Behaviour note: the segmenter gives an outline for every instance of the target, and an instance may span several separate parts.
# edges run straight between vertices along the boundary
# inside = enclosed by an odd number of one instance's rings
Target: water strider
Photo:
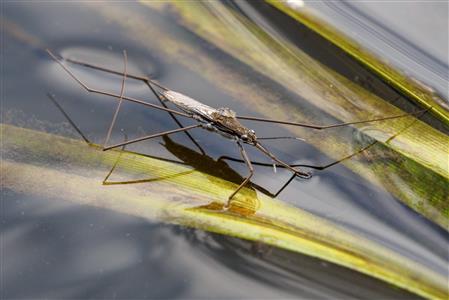
[[[320,130],[357,124],[380,121],[415,115],[423,115],[429,108],[411,113],[360,121],[340,123],[329,125],[317,125],[246,116],[240,116],[230,109],[225,107],[216,109],[183,94],[169,89],[152,79],[127,73],[127,56],[126,51],[123,52],[124,58],[124,68],[122,72],[83,62],[70,59],[66,59],[67,62],[122,76],[122,81],[120,94],[116,94],[106,91],[91,88],[80,79],[57,57],[51,51],[47,49],[48,54],[79,84],[89,92],[110,96],[118,99],[118,103],[103,146],[104,151],[142,141],[179,132],[185,132],[192,141],[200,150],[204,154],[203,150],[188,132],[190,129],[200,128],[217,133],[223,137],[234,141],[239,149],[242,159],[230,159],[246,163],[249,173],[235,190],[228,198],[228,205],[233,197],[249,182],[254,173],[253,164],[264,165],[270,165],[251,161],[246,152],[243,143],[253,146],[273,161],[273,167],[283,167],[294,173],[291,178],[274,196],[278,195],[295,177],[310,179],[311,174],[300,169],[300,165],[291,165],[279,159],[259,141],[271,139],[300,139],[295,137],[257,137],[256,133],[242,124],[239,120],[245,120],[290,125]],[[123,100],[132,102],[168,112],[181,128],[175,129],[141,137],[113,145],[107,145]],[[124,95],[126,78],[143,81],[157,98],[161,105],[157,105]],[[343,158],[323,166],[301,165],[305,167],[322,170],[348,159],[372,146],[375,142]],[[196,120],[197,124],[184,127],[175,116],[180,116]],[[166,101],[176,106],[179,110],[170,109],[166,105]],[[86,142],[90,143],[74,124],[72,124],[82,136]]]

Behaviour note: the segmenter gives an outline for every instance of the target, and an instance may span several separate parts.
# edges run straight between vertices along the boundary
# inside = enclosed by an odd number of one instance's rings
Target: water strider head
[[[254,130],[249,129],[243,125],[237,120],[235,112],[228,108],[218,108],[215,112],[211,113],[214,120],[219,126],[224,128],[230,131],[239,138],[245,143],[253,145],[257,144],[257,138],[255,134]]]

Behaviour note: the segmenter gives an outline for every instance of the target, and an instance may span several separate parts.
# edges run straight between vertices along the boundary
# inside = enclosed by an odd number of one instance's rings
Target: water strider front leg
[[[239,148],[241,155],[245,162],[248,168],[249,172],[248,176],[247,176],[234,192],[229,196],[228,201],[225,207],[229,207],[230,206],[230,202],[233,197],[249,182],[254,173],[254,169],[251,163],[243,146],[238,139],[236,142]]]

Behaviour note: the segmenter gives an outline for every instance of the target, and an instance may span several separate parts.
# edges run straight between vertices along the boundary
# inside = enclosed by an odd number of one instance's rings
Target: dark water
[[[196,230],[154,223],[102,209],[75,206],[55,199],[41,199],[15,194],[5,191],[2,224],[3,271],[5,276],[3,280],[2,299],[28,298],[75,299],[97,298],[118,299],[212,299],[272,299],[305,298],[309,299],[392,298],[416,298],[411,295],[370,278],[312,258],[270,248],[240,240]]]
[[[105,210],[68,204],[54,199],[43,199],[11,192],[2,189],[2,222],[3,298],[251,298],[407,298],[414,297],[403,291],[351,271],[307,257],[201,231],[155,223]],[[151,53],[122,32],[117,25],[107,21],[92,10],[82,5],[54,3],[2,3],[2,18],[8,22],[2,29],[3,66],[2,115],[4,122],[45,130],[55,130],[65,119],[46,97],[47,92],[54,93],[71,117],[93,141],[102,142],[115,108],[107,98],[88,94],[64,74],[42,49],[47,46],[64,56],[74,56],[118,69],[122,68],[122,48],[128,50],[130,71],[150,75],[167,86],[201,100],[214,107],[229,106],[243,115],[252,115],[251,110],[204,78],[159,54]],[[421,217],[383,190],[370,184],[343,166],[339,165],[306,181],[295,181],[281,194],[280,199],[323,217],[415,260],[441,274],[447,274],[448,235],[445,231]],[[135,4],[126,4],[123,8],[145,16],[156,26],[201,46],[214,59],[241,69],[247,76],[264,78],[253,70],[234,61],[227,55],[175,22],[175,17],[168,12],[162,14]],[[176,124],[164,113],[129,104],[123,106],[117,125],[130,139],[141,135],[173,129]],[[196,129],[192,133],[211,159],[225,155],[238,157],[238,150],[230,142]],[[303,162],[322,162],[330,159],[308,144],[274,144],[270,147],[283,159],[290,161],[296,159],[291,153],[302,153]],[[274,177],[271,169],[257,166],[253,182],[271,191],[278,190],[290,175],[280,170]],[[76,67],[77,74],[96,87],[119,92],[119,78]],[[176,154],[156,140],[132,146],[132,150],[177,160]],[[154,101],[143,84],[128,81],[127,95]],[[216,168],[212,160],[204,157],[189,161],[190,165],[204,171]],[[253,129],[268,135],[285,134],[283,128],[254,124]],[[172,142],[196,149],[185,135],[172,136]],[[238,163],[228,163],[235,171],[245,175],[245,167]],[[111,139],[117,143],[124,138],[118,129]],[[249,153],[254,160],[263,160],[260,155],[249,149]],[[30,35],[19,34],[16,25]],[[75,132],[65,134],[77,137]]]

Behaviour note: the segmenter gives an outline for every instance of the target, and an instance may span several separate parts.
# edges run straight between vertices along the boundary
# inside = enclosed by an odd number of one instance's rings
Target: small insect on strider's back
[[[238,147],[242,158],[247,166],[249,173],[233,193],[229,196],[227,206],[231,200],[250,180],[254,173],[253,164],[260,164],[250,161],[243,144],[247,144],[255,147],[274,162],[272,166],[285,168],[291,171],[293,175],[289,182],[295,177],[310,178],[311,174],[281,160],[263,146],[259,141],[273,139],[300,139],[295,137],[257,137],[254,131],[241,124],[239,120],[246,120],[282,124],[309,128],[318,130],[339,127],[356,124],[380,121],[414,115],[423,115],[429,108],[412,113],[360,121],[341,123],[324,126],[245,116],[239,116],[229,108],[213,108],[181,93],[170,90],[159,83],[148,78],[127,73],[127,56],[126,51],[123,52],[124,58],[124,71],[122,72],[83,62],[70,59],[64,60],[70,63],[122,76],[122,82],[120,94],[116,94],[98,89],[91,88],[75,75],[63,62],[47,49],[48,54],[80,85],[89,92],[110,96],[118,99],[118,103],[103,146],[104,151],[134,143],[179,132],[185,132],[195,145],[204,153],[202,149],[187,131],[196,128],[202,128],[217,133],[226,138],[234,141]],[[180,128],[145,136],[113,145],[107,145],[119,111],[124,100],[168,112],[176,121]],[[158,99],[161,105],[157,105],[124,95],[126,78],[143,81]],[[339,160],[324,166],[315,166],[307,165],[307,167],[322,170],[348,159],[372,146],[375,142]],[[195,120],[198,124],[183,127],[175,116],[187,117]],[[168,108],[166,102],[174,104],[180,111]],[[77,129],[86,142],[90,143],[81,132]],[[286,185],[274,195],[277,196]],[[61,110],[63,109],[56,103]]]

